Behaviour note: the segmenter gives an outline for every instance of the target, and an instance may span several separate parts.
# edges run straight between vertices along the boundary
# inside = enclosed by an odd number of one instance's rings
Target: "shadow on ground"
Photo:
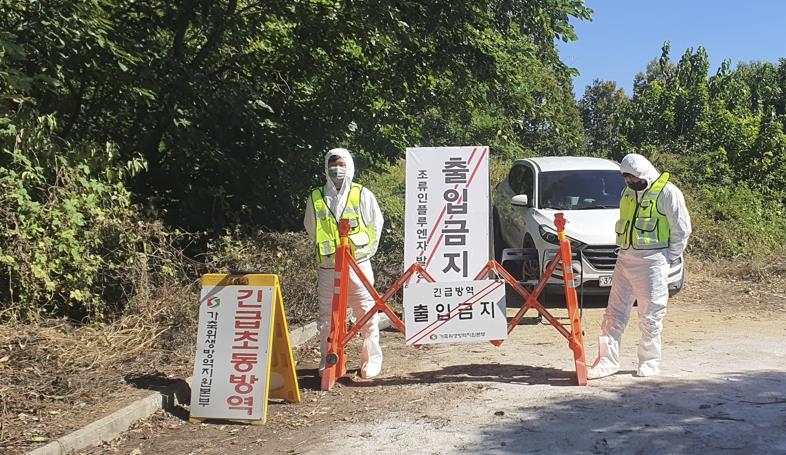
[[[190,385],[184,379],[178,378],[170,378],[160,373],[145,374],[131,373],[124,377],[125,381],[132,386],[141,389],[145,389],[160,393],[162,398],[162,408],[166,410],[171,414],[176,417],[183,420],[188,420],[189,416],[189,411],[180,405],[190,405],[191,391]]]
[[[554,386],[575,386],[577,381],[575,372],[541,367],[531,367],[518,365],[494,364],[462,364],[449,366],[438,369],[370,379],[361,379],[356,371],[348,371],[347,375],[337,380],[341,385],[351,387],[377,387],[422,384],[479,382],[497,382],[526,385],[540,384]],[[316,369],[297,370],[299,384],[302,390],[320,390],[321,382]]]
[[[746,454],[753,453],[786,454],[786,397],[785,393],[786,375],[782,371],[728,372],[715,380],[677,381],[673,378],[652,378],[615,390],[604,387],[606,393],[598,393],[570,399],[547,406],[535,407],[524,404],[505,411],[505,422],[499,421],[482,430],[483,438],[475,447],[464,447],[472,453],[517,454],[526,446],[528,454],[544,450],[554,453],[569,449],[573,453],[613,454],[617,453],[666,454]],[[554,424],[572,436],[560,442],[554,438]]]

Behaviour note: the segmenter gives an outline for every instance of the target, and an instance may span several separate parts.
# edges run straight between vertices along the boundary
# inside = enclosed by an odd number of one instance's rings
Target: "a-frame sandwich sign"
[[[207,274],[202,276],[198,331],[192,383],[190,421],[196,423],[209,419],[240,420],[255,424],[265,423],[267,416],[267,406],[269,398],[276,398],[295,403],[300,402],[300,396],[278,275],[262,274]]]

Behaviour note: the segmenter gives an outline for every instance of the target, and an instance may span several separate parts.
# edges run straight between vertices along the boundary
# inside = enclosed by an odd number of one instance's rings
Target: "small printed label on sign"
[[[600,276],[599,279],[599,286],[602,287],[608,287],[612,285],[612,277],[610,276]]]

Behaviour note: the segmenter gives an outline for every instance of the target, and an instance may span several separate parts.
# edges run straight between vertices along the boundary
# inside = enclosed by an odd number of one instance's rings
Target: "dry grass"
[[[746,260],[730,261],[732,260],[720,260],[713,262],[704,262],[703,267],[711,270],[720,276],[730,279],[737,279],[768,283],[776,283],[783,282],[786,277],[786,251],[783,255],[773,255],[769,257]]]
[[[44,320],[26,324],[10,321],[0,326],[0,453],[22,453],[84,426],[133,401],[143,397],[173,381],[190,377],[192,372],[198,313],[199,273],[224,273],[230,270],[248,270],[260,273],[278,274],[281,278],[285,309],[290,326],[312,320],[317,313],[316,288],[316,272],[312,250],[303,233],[263,233],[251,238],[226,238],[206,254],[200,267],[188,262],[181,262],[178,268],[171,267],[175,261],[152,258],[147,264],[167,264],[166,274],[154,266],[138,270],[134,275],[135,290],[126,303],[122,314],[109,323],[83,325],[64,320]],[[174,257],[180,252],[158,250],[156,254]]]
[[[141,377],[150,379],[183,378],[190,376],[196,321],[182,316],[189,305],[165,300],[122,317],[110,324],[90,325],[76,325],[64,320],[53,320],[32,324],[7,324],[0,327],[0,447],[4,453],[25,450],[74,430],[101,417],[106,409],[114,410],[120,405],[149,394],[149,390],[136,388],[135,381]]]

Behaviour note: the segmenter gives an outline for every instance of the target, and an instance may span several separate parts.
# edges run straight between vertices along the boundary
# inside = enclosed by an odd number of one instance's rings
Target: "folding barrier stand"
[[[474,279],[480,279],[493,272],[504,279],[523,299],[524,303],[517,313],[508,324],[508,335],[517,326],[528,309],[533,308],[567,339],[570,348],[573,352],[578,385],[587,385],[587,372],[577,295],[575,290],[576,284],[573,271],[571,246],[565,234],[564,229],[566,221],[562,213],[556,213],[554,222],[556,227],[560,246],[558,253],[549,263],[532,291],[529,291],[495,260],[491,260]],[[540,293],[544,290],[549,279],[560,264],[562,265],[565,298],[570,322],[570,330],[565,327],[552,315],[548,312],[538,300]],[[495,340],[491,343],[497,346],[502,344],[503,340]]]
[[[498,262],[500,266],[511,274],[512,278],[524,286],[531,293],[537,283],[537,279],[531,279],[532,277],[525,274],[525,270],[529,267],[535,267],[539,273],[539,255],[538,250],[534,247],[528,248],[507,248],[502,251],[502,256]],[[542,322],[542,316],[539,312],[536,317],[536,322]],[[507,306],[512,306],[512,302],[508,301]],[[518,274],[513,271],[519,270]]]
[[[328,352],[325,359],[325,367],[322,372],[321,390],[329,390],[333,386],[337,378],[346,375],[346,364],[345,345],[340,342],[346,332],[346,316],[348,288],[345,284],[348,280],[348,269],[345,263],[348,252],[348,237],[349,223],[343,219],[339,224],[340,242],[335,257],[334,290],[331,315],[331,328],[328,340]]]
[[[429,283],[435,280],[417,263],[412,264],[381,297],[363,274],[350,252],[348,241],[349,223],[343,220],[339,223],[340,243],[336,252],[334,289],[329,350],[322,375],[321,390],[330,390],[338,378],[346,375],[346,359],[345,346],[378,311],[383,311],[397,330],[404,333],[404,324],[386,303],[414,274],[421,274]],[[493,273],[502,278],[524,299],[523,305],[508,324],[507,332],[511,333],[529,309],[533,308],[567,339],[570,348],[573,352],[578,385],[587,385],[587,372],[574,273],[572,267],[572,257],[571,246],[564,233],[565,221],[563,213],[556,213],[554,221],[560,245],[559,252],[549,263],[546,269],[532,291],[529,291],[495,260],[489,261],[474,279],[479,280]],[[563,264],[563,274],[564,290],[570,325],[569,330],[546,310],[538,300],[540,293],[544,290],[549,279],[560,264]],[[375,300],[375,305],[360,318],[348,333],[346,329],[346,316],[348,289],[346,285],[351,267]],[[492,344],[499,347],[504,340],[493,340]]]
[[[388,317],[395,328],[404,334],[404,324],[386,303],[409,279],[413,274],[420,274],[428,281],[435,281],[419,264],[415,263],[404,272],[381,297],[365,276],[350,252],[348,234],[350,227],[348,221],[342,219],[339,224],[340,243],[336,253],[334,291],[332,309],[331,330],[328,342],[328,351],[325,368],[322,373],[321,390],[330,390],[338,379],[346,374],[346,358],[345,347],[349,342],[378,311],[383,311]],[[346,323],[346,316],[348,292],[348,287],[343,284],[348,282],[350,267],[354,270],[364,286],[375,300],[375,305],[360,318],[356,322],[348,333]]]

